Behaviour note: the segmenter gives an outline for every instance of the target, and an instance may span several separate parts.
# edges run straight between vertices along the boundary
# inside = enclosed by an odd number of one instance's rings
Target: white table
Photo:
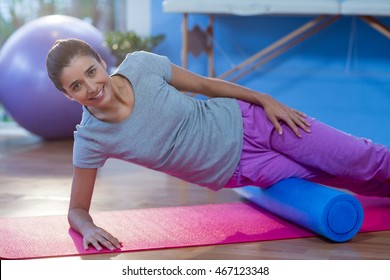
[[[384,25],[374,17],[379,16],[390,16],[390,0],[163,0],[163,11],[169,13],[183,13],[183,29],[182,63],[183,67],[187,68],[188,52],[198,55],[202,52],[206,52],[208,57],[208,66],[209,76],[215,77],[214,62],[214,48],[213,44],[214,40],[214,17],[220,15],[252,16],[257,15],[315,15],[316,17],[268,46],[234,67],[217,77],[232,81],[236,81],[256,68],[275,58],[289,49],[325,28],[341,17],[346,15],[351,16],[357,16],[373,28],[385,36],[390,39],[390,28]],[[209,23],[206,30],[202,30],[199,26],[195,26],[192,30],[188,30],[188,18],[189,14],[205,14],[209,16]]]

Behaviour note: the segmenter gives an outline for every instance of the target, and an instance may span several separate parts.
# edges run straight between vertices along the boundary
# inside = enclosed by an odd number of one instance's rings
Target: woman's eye
[[[94,76],[96,72],[96,69],[92,69],[88,72],[89,76]]]
[[[78,83],[74,85],[72,89],[75,91],[79,89],[79,88],[82,86]]]

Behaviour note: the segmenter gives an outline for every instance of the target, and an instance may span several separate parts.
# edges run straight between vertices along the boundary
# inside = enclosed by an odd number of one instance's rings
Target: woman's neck
[[[108,104],[102,108],[97,108],[93,107],[88,109],[96,118],[102,121],[110,123],[117,123],[122,121],[128,118],[133,110],[134,104],[134,96],[132,86],[128,79],[119,75],[111,76],[111,88],[112,92]]]

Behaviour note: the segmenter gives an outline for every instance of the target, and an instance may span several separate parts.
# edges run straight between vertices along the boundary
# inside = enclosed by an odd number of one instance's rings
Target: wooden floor
[[[39,139],[18,128],[2,125],[0,129],[0,217],[36,216],[45,215],[66,215],[68,205],[72,171],[71,159],[72,155],[72,140],[47,142]],[[390,231],[359,234],[350,242],[339,244],[332,243],[318,237],[275,241],[259,242],[240,244],[171,249],[115,254],[86,256],[81,259],[120,259],[124,260],[161,259],[175,260],[188,259],[210,259],[214,260],[225,259],[237,260],[242,259],[273,259],[301,260],[316,259],[390,259]],[[92,211],[104,211],[128,209],[231,202],[240,201],[240,197],[230,190],[223,190],[216,192],[185,183],[179,180],[130,164],[114,160],[109,160],[106,165],[99,173],[92,205]]]

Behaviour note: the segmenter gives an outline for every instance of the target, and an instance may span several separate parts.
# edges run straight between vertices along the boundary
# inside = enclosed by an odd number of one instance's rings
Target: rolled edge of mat
[[[351,195],[341,191],[300,179],[293,178],[284,180],[266,189],[250,186],[233,189],[244,198],[256,204],[274,214],[323,236],[335,242],[344,242],[349,240],[357,234],[361,227],[363,222],[364,214],[363,208],[358,199]]]

